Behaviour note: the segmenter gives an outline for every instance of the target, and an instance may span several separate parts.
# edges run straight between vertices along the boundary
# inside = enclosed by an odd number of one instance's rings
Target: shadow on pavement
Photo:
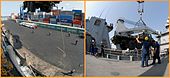
[[[21,43],[20,39],[18,35],[13,35],[13,41],[14,47],[15,49],[19,49],[22,48],[22,41]]]
[[[169,62],[169,60],[168,62],[169,57],[165,57],[167,58],[163,58],[161,61],[161,64],[156,64],[148,70],[142,74],[138,76],[164,76],[164,74],[166,70],[167,66]]]

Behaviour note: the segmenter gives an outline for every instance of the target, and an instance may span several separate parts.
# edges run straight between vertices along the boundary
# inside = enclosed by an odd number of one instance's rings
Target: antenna
[[[100,18],[104,11],[104,9],[103,9],[99,17]]]
[[[111,6],[108,8],[107,13],[109,13],[110,11],[110,9],[108,9],[112,7]],[[108,14],[107,14],[105,16],[105,20],[106,18]]]

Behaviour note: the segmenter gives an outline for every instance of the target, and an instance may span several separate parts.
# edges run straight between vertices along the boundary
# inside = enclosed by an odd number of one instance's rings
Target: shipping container
[[[82,23],[82,21],[80,20],[73,20],[73,24],[81,25]]]
[[[82,10],[72,10],[73,13],[77,13],[81,14],[82,12]]]
[[[39,14],[39,18],[43,18],[43,15],[41,14]]]
[[[55,20],[57,16],[58,18],[58,16],[53,15],[49,17],[51,18],[55,18]]]
[[[73,12],[71,11],[61,11],[60,15],[73,15]]]
[[[74,19],[77,20],[82,20],[82,17],[80,16],[74,16]]]
[[[43,23],[49,23],[49,21],[48,20],[44,20]]]
[[[49,23],[50,19],[51,18],[44,18],[43,21],[45,23]]]
[[[68,23],[72,23],[73,17],[72,15],[60,15],[56,17],[58,23],[59,22]]]
[[[82,13],[74,13],[74,16],[82,16]]]
[[[36,21],[39,20],[39,16],[37,15],[31,15],[31,19],[32,21]]]
[[[57,18],[62,20],[63,19],[68,20],[72,20],[73,18],[73,16],[71,15],[66,15],[62,14],[58,16],[59,17]]]
[[[45,14],[45,18],[50,18],[52,16],[49,14]]]
[[[72,20],[62,19],[61,18],[60,22],[67,23],[72,23],[73,21]]]
[[[56,18],[50,18],[50,23],[53,24],[57,24],[57,22]]]
[[[52,14],[53,15],[57,16],[60,15],[61,11],[62,10],[51,10]]]
[[[39,22],[43,22],[43,18],[39,18]]]

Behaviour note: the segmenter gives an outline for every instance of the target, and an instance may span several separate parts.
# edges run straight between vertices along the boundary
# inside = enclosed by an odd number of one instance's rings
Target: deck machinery
[[[115,30],[114,35],[111,40],[112,40],[112,42],[117,46],[115,47],[119,50],[126,50],[128,48],[130,50],[134,50],[135,48],[140,49],[142,48],[142,45],[136,42],[136,38],[139,34],[139,38],[142,42],[144,39],[144,37],[148,36],[149,37],[149,41],[152,42],[153,40],[152,35],[150,34],[159,35],[160,35],[160,32],[158,31],[156,31],[152,29],[146,25],[142,18],[142,16],[144,12],[143,8],[144,4],[143,6],[144,1],[138,1],[139,6],[138,7],[138,13],[140,16],[140,17],[139,21],[135,22],[122,18],[118,19],[115,25],[116,29]],[[126,23],[134,25],[134,27],[132,28],[128,28],[123,24]]]
[[[126,20],[120,19],[118,19],[116,25],[115,25],[116,27],[116,31],[115,29],[114,35],[111,39],[114,44],[116,45],[116,49],[122,50],[126,50],[128,48],[131,50],[136,49],[134,48],[141,49],[142,47],[142,45],[136,42],[136,38],[139,34],[139,38],[142,42],[143,41],[145,36],[148,36],[149,37],[149,41],[153,41],[152,35],[151,34],[157,35],[161,34],[159,32],[152,29],[145,25],[146,26],[140,26],[132,28],[128,28],[123,24],[127,21]]]

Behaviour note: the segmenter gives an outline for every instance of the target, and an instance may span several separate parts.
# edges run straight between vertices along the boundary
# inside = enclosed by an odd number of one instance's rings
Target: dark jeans
[[[144,63],[147,67],[148,66],[149,54],[142,54],[142,62],[141,66],[144,67]]]
[[[155,64],[156,59],[158,59],[158,63],[162,63],[161,62],[159,54],[154,54],[153,59],[153,64]]]
[[[104,57],[104,50],[105,49],[101,48],[101,56]]]
[[[91,47],[91,51],[90,49],[91,55],[95,55],[95,51],[94,47]]]

